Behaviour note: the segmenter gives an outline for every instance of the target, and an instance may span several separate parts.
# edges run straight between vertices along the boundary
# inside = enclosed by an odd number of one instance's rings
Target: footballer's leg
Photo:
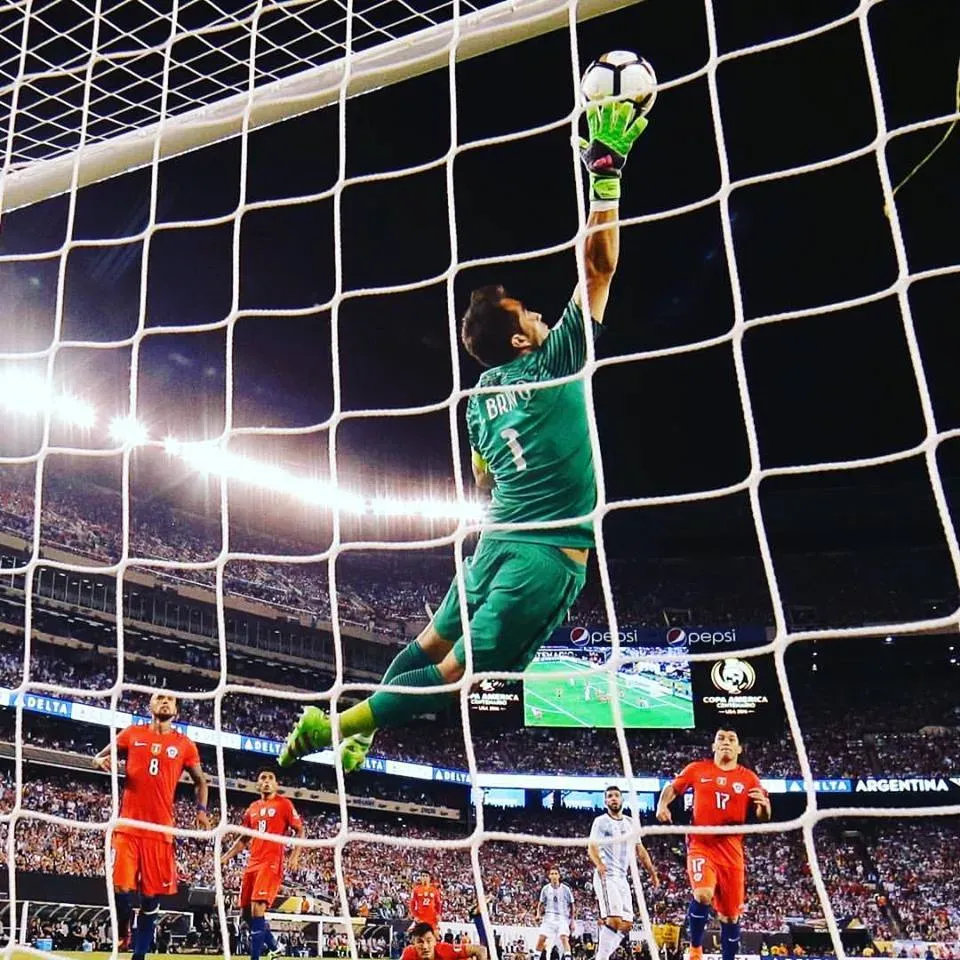
[[[136,838],[140,851],[140,881],[141,903],[136,930],[133,939],[133,960],[143,960],[153,947],[155,925],[160,913],[159,897],[177,894],[177,875],[173,843],[158,833],[157,838],[149,837]]]
[[[440,671],[453,645],[462,635],[458,585],[455,579],[432,621],[414,642],[401,651],[384,676],[384,682],[394,685],[426,687],[447,683]],[[406,720],[424,713],[443,712],[454,697],[446,693],[406,695],[384,690],[344,711],[339,717],[345,771],[357,769],[369,751],[373,735],[380,725],[397,725],[384,721],[376,710],[378,706],[392,715],[399,708],[406,707]],[[318,707],[307,707],[288,738],[277,762],[282,766],[288,766],[303,756],[329,746],[332,742],[332,728],[328,716]],[[482,540],[475,554],[464,561],[463,573],[469,614],[482,600],[490,585],[495,568],[496,551],[486,548]]]
[[[555,547],[511,541],[482,540],[464,575],[475,670],[524,669],[547,638],[563,620],[582,589],[586,569]],[[454,582],[424,639],[432,656],[450,650],[440,661],[393,676],[392,685],[425,688],[454,683],[463,676],[466,660],[457,586]],[[456,701],[456,692],[437,691],[419,694],[400,693],[386,688],[340,714],[340,733],[345,738],[361,734],[368,738],[378,727],[399,727],[426,713],[441,713]],[[309,706],[288,738],[278,762],[283,766],[333,743],[331,721],[319,708]]]
[[[130,936],[130,924],[133,907],[133,896],[137,889],[139,870],[138,855],[135,839],[124,834],[114,833],[111,845],[112,877],[118,924],[118,937],[121,946],[127,946]]]
[[[735,960],[740,948],[741,933],[739,920],[744,901],[745,873],[743,865],[738,866],[725,866],[718,871],[718,879],[715,902],[721,929],[721,960]]]
[[[432,619],[415,640],[411,641],[393,660],[382,679],[383,684],[395,683],[401,674],[418,670],[431,664],[439,664],[449,652],[452,646],[452,642],[444,638],[436,628]],[[362,765],[372,747],[375,731],[368,734],[358,733],[345,737],[341,743],[340,752],[344,773],[351,773]]]
[[[717,883],[717,871],[708,858],[698,853],[688,855],[687,865],[692,894],[687,913],[687,930],[690,943],[690,960],[698,960],[702,955],[703,939],[711,908],[715,896]]]
[[[540,959],[538,960],[548,960],[546,952],[545,952],[548,939],[546,934],[541,926],[541,930],[539,933],[537,942],[534,949],[534,955]]]
[[[282,881],[281,875],[270,866],[263,866],[254,871],[250,871],[253,877],[250,908],[251,960],[258,960],[264,952],[269,958],[278,955],[276,944],[269,929],[266,913],[276,896]],[[269,950],[264,951],[265,945]]]

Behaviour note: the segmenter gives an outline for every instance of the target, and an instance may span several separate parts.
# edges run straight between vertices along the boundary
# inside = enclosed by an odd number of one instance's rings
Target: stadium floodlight
[[[48,412],[59,422],[86,429],[93,427],[96,421],[96,410],[89,404],[68,394],[55,393],[46,378],[38,374],[13,371],[3,374],[4,389],[0,404],[5,411],[31,416]]]
[[[110,421],[108,433],[111,439],[124,445],[137,446],[145,444],[149,439],[149,433],[146,427],[134,418],[117,416]]]
[[[208,443],[182,443],[172,438],[166,438],[164,445],[167,452],[178,457],[201,473],[226,477],[244,484],[290,495],[307,503],[359,514],[366,512],[366,500],[360,495],[314,479],[297,476],[275,465],[258,462]]]
[[[91,429],[96,423],[96,411],[93,406],[71,395],[63,394],[53,398],[51,404],[53,412],[58,420],[69,425],[83,429]]]
[[[370,509],[374,515],[386,517],[420,517],[428,519],[460,519],[478,521],[483,517],[484,508],[482,503],[472,501],[460,502],[449,500],[386,498],[381,497],[370,500]]]

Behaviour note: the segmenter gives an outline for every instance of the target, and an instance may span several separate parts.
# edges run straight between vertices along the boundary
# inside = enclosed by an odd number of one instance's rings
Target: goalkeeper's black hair
[[[503,300],[509,296],[502,285],[490,285],[474,290],[471,294],[469,306],[463,316],[461,324],[461,339],[466,351],[485,367],[494,367],[512,361],[519,352],[511,345],[512,336],[523,333],[516,313],[503,305]]]

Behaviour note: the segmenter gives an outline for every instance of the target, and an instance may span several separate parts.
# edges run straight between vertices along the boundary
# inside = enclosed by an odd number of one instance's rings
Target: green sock
[[[415,639],[401,650],[390,664],[382,678],[382,683],[389,683],[400,674],[427,666],[431,663],[431,659]]]
[[[378,726],[371,711],[371,698],[346,709],[340,716],[339,725],[341,737],[360,736],[365,738],[369,748]],[[390,683],[403,674],[428,666],[433,662],[417,641],[414,640],[401,650],[388,667],[382,679],[382,683]]]
[[[397,727],[406,725],[409,721],[424,714],[441,712],[450,706],[456,698],[456,694],[452,692],[417,695],[413,694],[399,693],[386,689],[374,693],[367,701],[376,727]],[[405,672],[392,678],[392,684],[398,686],[424,687],[441,685],[445,682],[436,664],[431,663],[427,666]],[[341,719],[341,733],[345,730]]]
[[[339,715],[339,728],[341,738],[359,735],[365,735],[371,738],[377,727],[370,706],[370,698],[348,708]]]

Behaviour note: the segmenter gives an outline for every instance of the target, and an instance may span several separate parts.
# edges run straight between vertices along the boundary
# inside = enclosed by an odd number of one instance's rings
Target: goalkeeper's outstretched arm
[[[585,300],[591,316],[595,322],[602,323],[609,295],[610,287],[619,259],[619,224],[617,208],[592,210],[587,222],[588,234],[585,241],[584,256],[586,295]],[[584,302],[579,286],[573,298],[583,308]]]

